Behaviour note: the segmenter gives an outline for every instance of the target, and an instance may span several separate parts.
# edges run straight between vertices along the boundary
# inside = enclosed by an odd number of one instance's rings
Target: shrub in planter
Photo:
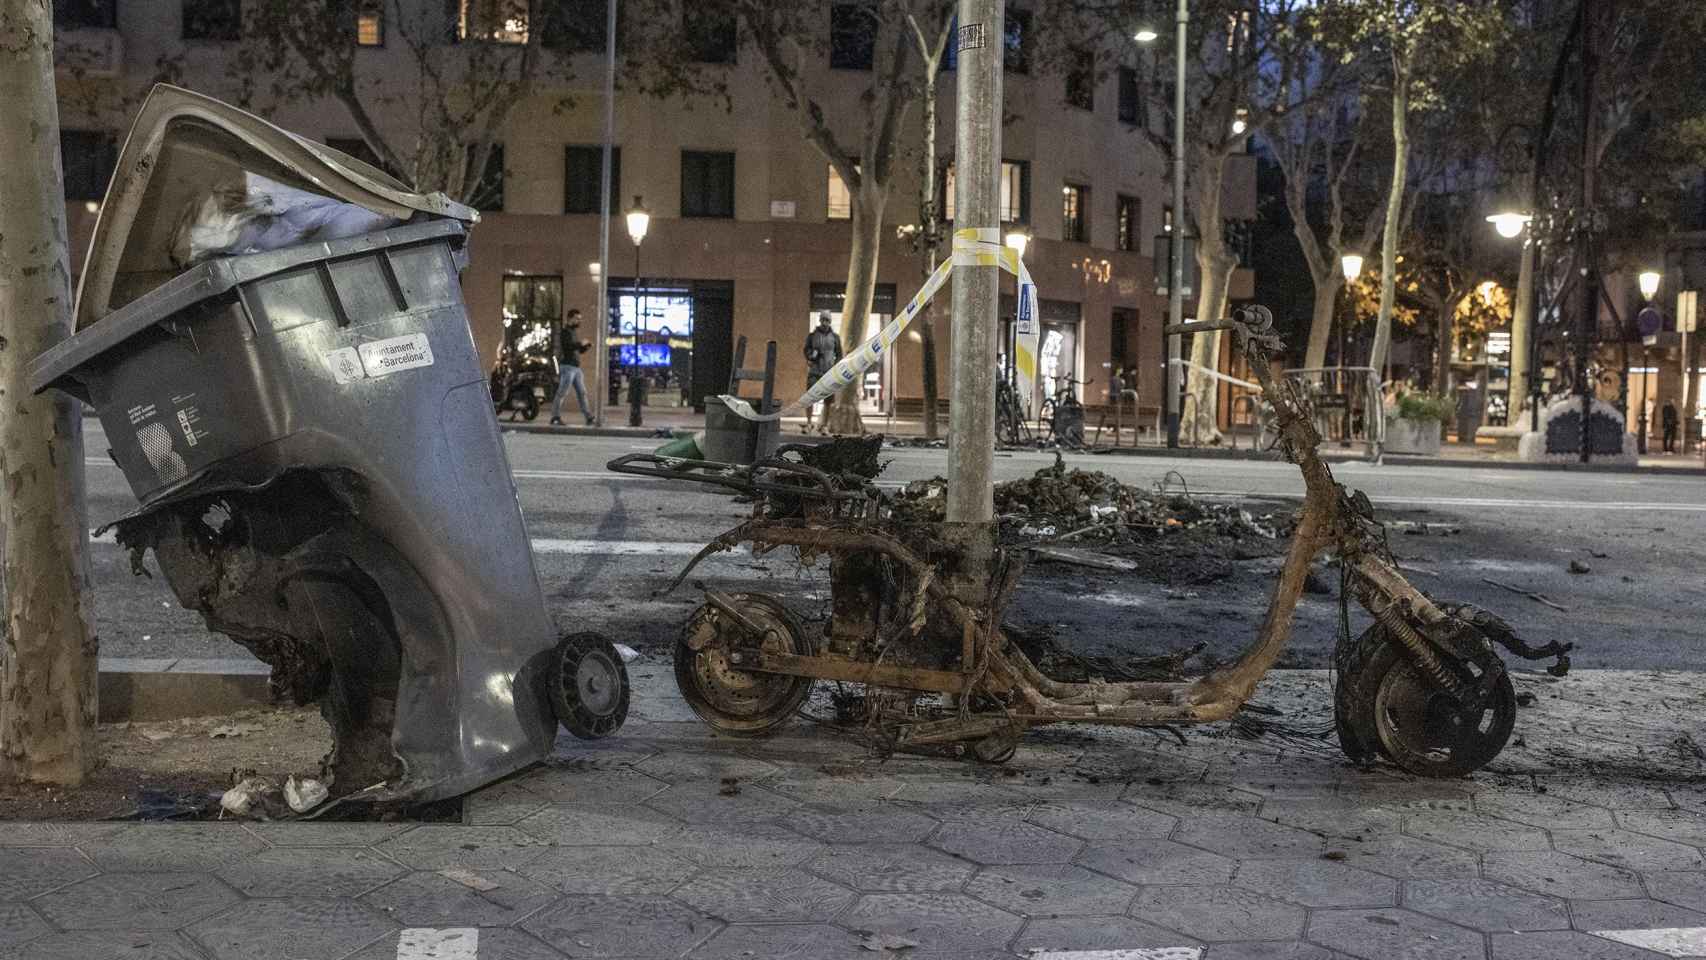
[[[1422,392],[1405,392],[1397,395],[1392,405],[1387,408],[1386,450],[1393,453],[1436,454],[1440,451],[1441,425],[1450,421],[1455,416],[1455,406],[1450,397]]]

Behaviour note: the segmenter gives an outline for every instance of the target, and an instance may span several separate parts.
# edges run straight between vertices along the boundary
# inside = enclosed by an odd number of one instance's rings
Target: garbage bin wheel
[[[741,615],[764,633],[763,639],[753,638],[713,603],[702,604],[690,617],[674,650],[676,683],[688,705],[705,723],[722,734],[753,737],[766,735],[790,718],[810,695],[812,678],[740,670],[731,657],[744,648],[807,656],[815,655],[815,648],[792,613],[777,599],[759,594],[737,593],[726,596]]]
[[[610,736],[620,729],[627,715],[630,702],[630,682],[624,662],[612,643],[601,635],[591,632],[570,634],[562,639],[557,646],[559,668],[553,692],[553,707],[557,721],[575,737],[590,740]]]

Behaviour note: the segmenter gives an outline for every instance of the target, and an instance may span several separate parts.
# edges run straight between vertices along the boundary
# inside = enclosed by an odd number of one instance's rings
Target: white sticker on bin
[[[358,348],[362,365],[368,377],[382,377],[398,372],[432,365],[434,361],[429,341],[425,334],[417,333],[409,335],[384,339],[361,344]]]

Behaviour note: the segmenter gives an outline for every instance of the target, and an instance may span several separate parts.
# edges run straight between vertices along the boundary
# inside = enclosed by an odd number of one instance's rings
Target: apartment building
[[[739,46],[733,31],[707,41],[700,56],[727,82],[728,100],[649,97],[628,89],[617,94],[609,265],[598,262],[604,47],[601,0],[571,0],[583,31],[546,54],[563,58],[571,81],[517,102],[504,127],[462,283],[477,342],[486,361],[574,309],[596,317],[600,270],[609,270],[610,369],[637,361],[652,364],[653,404],[698,402],[725,389],[735,341],[744,336],[758,355],[767,339],[779,342],[779,391],[787,396],[806,386],[802,342],[817,312],[839,313],[850,244],[849,197],[825,158],[802,136],[797,118],[774,96],[756,52]],[[1165,122],[1159,91],[1145,86],[1141,48],[1112,40],[1093,70],[1046,69],[1029,55],[1030,10],[1015,1],[1008,16],[1001,195],[1003,221],[1031,237],[1024,256],[1040,288],[1045,382],[1092,379],[1082,398],[1099,405],[1116,370],[1135,383],[1147,408],[1160,400],[1167,242],[1172,217],[1165,159],[1144,132]],[[78,50],[77,84],[62,68],[61,109],[69,216],[78,261],[127,121],[115,104],[170,62],[180,83],[224,99],[265,86],[266,78],[236,74],[232,54],[244,27],[240,0],[57,0],[54,10],[62,48]],[[915,293],[924,275],[923,257],[896,229],[918,221],[922,128],[917,108],[909,114],[885,217],[872,330]],[[823,55],[803,76],[841,137],[856,139],[862,126],[859,96],[872,82],[870,45],[843,27],[847,4],[822,2]],[[529,36],[524,0],[432,0],[403,0],[423,16],[444,18],[443,43],[525,42]],[[390,3],[375,3],[350,32],[359,74],[380,82],[413,69]],[[914,330],[867,384],[867,413],[915,413],[922,399],[922,353]],[[348,109],[329,100],[268,105],[273,122],[359,155],[365,151]],[[1234,237],[1245,238],[1255,210],[1254,158],[1236,156],[1228,168],[1225,212]],[[951,62],[940,86],[937,166],[951,217],[955,104]],[[637,199],[652,217],[643,244],[631,243],[622,215]],[[944,383],[949,342],[946,290],[936,301]],[[1254,276],[1243,267],[1233,277],[1232,298],[1249,298]],[[86,96],[92,77],[115,93],[101,109]],[[611,383],[594,362],[593,385]],[[378,110],[381,125],[398,112]]]

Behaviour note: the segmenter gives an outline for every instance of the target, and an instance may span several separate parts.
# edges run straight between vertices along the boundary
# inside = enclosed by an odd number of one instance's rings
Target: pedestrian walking
[[[1668,400],[1662,409],[1661,417],[1663,436],[1663,452],[1668,453],[1675,453],[1679,429],[1679,416],[1674,400]]]
[[[591,349],[591,342],[579,339],[580,310],[571,308],[559,337],[559,351],[558,384],[553,401],[551,425],[563,426],[561,416],[563,399],[572,388],[575,395],[578,407],[588,426],[595,423],[586,399],[584,375],[581,365],[581,354]]]
[[[832,328],[830,313],[820,312],[817,326],[806,338],[804,352],[808,367],[808,387],[830,371],[843,355],[841,340]],[[814,405],[808,407],[806,413],[806,429],[811,427]]]

